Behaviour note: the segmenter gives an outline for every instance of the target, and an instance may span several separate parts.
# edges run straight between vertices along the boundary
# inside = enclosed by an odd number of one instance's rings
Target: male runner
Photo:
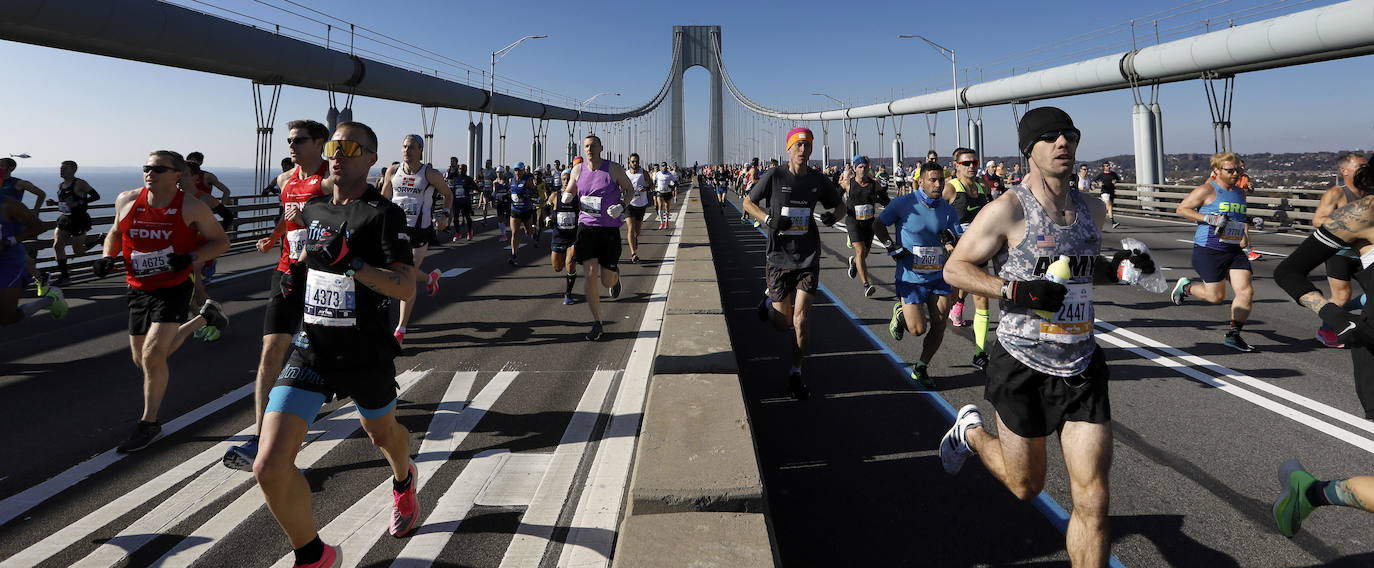
[[[1112,171],[1110,162],[1104,162],[1102,165],[1102,171],[1093,178],[1093,183],[1099,187],[1101,192],[1101,199],[1106,206],[1106,211],[1113,228],[1119,227],[1119,223],[1115,222],[1114,211],[1114,201],[1116,188],[1116,184],[1121,182],[1121,176],[1116,172]]]
[[[586,299],[594,320],[586,338],[592,341],[599,340],[603,332],[598,285],[609,288],[611,298],[618,298],[621,290],[618,269],[618,261],[621,253],[619,228],[623,223],[624,204],[635,190],[622,166],[601,157],[603,146],[597,135],[588,135],[581,141],[586,159],[575,167],[561,199],[571,199],[575,195],[579,205],[579,224],[572,256],[573,262],[586,265]]]
[[[657,209],[659,221],[659,231],[669,227],[670,213],[678,177],[664,162],[658,171],[653,174],[653,179],[655,186],[655,202]]]
[[[389,169],[384,178],[380,193],[405,213],[407,235],[410,243],[417,282],[424,283],[430,296],[436,295],[439,290],[440,271],[436,269],[425,275],[420,269],[429,245],[437,240],[436,229],[445,229],[450,221],[448,214],[453,205],[453,195],[441,173],[421,161],[423,154],[423,140],[419,135],[410,134],[403,137],[402,150],[403,161]],[[397,342],[403,344],[407,328],[414,306],[414,299],[401,299],[400,304],[400,318],[393,334]],[[442,209],[434,210],[434,195],[436,191],[442,196],[444,204]]]
[[[765,273],[767,293],[759,307],[760,320],[771,320],[775,329],[793,334],[789,375],[789,386],[795,398],[805,400],[810,396],[802,374],[802,365],[809,343],[809,309],[819,286],[820,237],[813,223],[813,210],[818,202],[830,210],[821,215],[821,221],[829,227],[837,221],[834,209],[844,214],[842,197],[826,176],[808,166],[815,138],[810,129],[799,127],[788,131],[785,146],[789,159],[787,167],[771,168],[752,186],[744,206],[747,215],[767,226],[768,238]],[[766,199],[767,209],[761,205]]]
[[[397,538],[410,534],[419,525],[420,507],[416,495],[417,469],[409,454],[409,431],[395,419],[396,389],[394,360],[401,348],[388,334],[388,307],[391,299],[409,300],[416,294],[406,213],[367,183],[367,173],[376,160],[377,137],[368,126],[355,122],[340,122],[324,150],[329,159],[331,176],[325,183],[327,194],[310,200],[301,212],[302,223],[307,227],[307,239],[301,261],[291,264],[291,277],[284,279],[286,297],[303,303],[303,326],[287,363],[271,392],[263,423],[262,450],[253,470],[269,509],[286,534],[295,552],[295,567],[336,567],[339,547],[323,545],[313,522],[310,485],[294,463],[309,427],[324,403],[332,397],[352,397],[365,432],[382,452],[393,474],[393,512],[388,532]]]
[[[22,204],[20,200],[5,194],[0,194],[0,326],[12,325],[32,315],[41,309],[47,309],[56,320],[66,316],[68,309],[61,290],[55,286],[44,286],[40,288],[40,298],[20,306],[18,301],[31,278],[29,272],[29,258],[22,241],[33,239],[44,231],[44,225],[34,213]]]
[[[1234,292],[1230,310],[1231,318],[1224,340],[1225,345],[1243,352],[1255,351],[1240,334],[1252,310],[1253,297],[1252,268],[1244,249],[1248,240],[1248,222],[1245,193],[1232,185],[1245,170],[1237,154],[1226,152],[1213,155],[1210,161],[1213,176],[1211,181],[1194,189],[1175,209],[1179,215],[1197,222],[1192,255],[1192,267],[1199,275],[1200,283],[1185,277],[1178,280],[1171,294],[1174,304],[1182,305],[1184,299],[1191,296],[1216,305],[1225,300],[1227,282]]]
[[[0,195],[22,200],[23,193],[31,193],[35,195],[35,201],[32,210],[37,212],[41,207],[46,197],[46,192],[26,180],[17,178],[12,175],[17,166],[17,162],[10,157],[0,158]]]
[[[503,172],[498,169],[492,182],[492,188],[490,201],[493,205],[500,235],[499,242],[504,243],[509,241],[510,237],[507,232],[511,203],[509,180]]]
[[[650,183],[650,173],[640,167],[640,156],[636,153],[631,153],[628,158],[626,172],[634,189],[634,194],[626,208],[626,215],[627,237],[631,253],[630,263],[640,263],[640,258],[637,254],[640,234],[641,234],[644,214],[649,203],[648,190]]]
[[[467,175],[467,164],[459,164],[454,172],[447,177],[447,184],[454,197],[454,206],[452,218],[457,230],[456,234],[460,235],[465,234],[468,241],[472,241],[473,231],[473,213],[472,194],[477,186],[471,177]],[[465,233],[462,229],[465,220],[467,229]]]
[[[531,176],[525,172],[525,164],[521,161],[517,161],[514,166],[509,187],[511,203],[509,217],[511,234],[510,243],[511,254],[508,261],[512,265],[516,265],[519,242],[519,234],[523,229],[526,233],[533,225],[535,206],[538,198],[537,191]],[[533,247],[538,248],[538,233],[534,232]]]
[[[951,305],[951,289],[942,276],[945,261],[962,231],[957,211],[941,197],[945,185],[943,170],[937,163],[927,162],[921,165],[917,173],[918,191],[895,198],[882,212],[872,228],[893,257],[896,265],[894,280],[899,300],[894,306],[888,332],[899,342],[906,333],[919,336],[930,330],[924,341],[920,357],[911,370],[911,378],[924,388],[934,389],[937,383],[929,376],[928,366],[941,345],[945,328],[945,315]],[[897,239],[889,238],[886,226],[895,227]]]
[[[86,253],[93,244],[85,235],[92,227],[92,219],[88,211],[89,204],[98,200],[101,195],[83,179],[74,177],[79,165],[70,160],[62,162],[59,172],[63,180],[59,186],[56,201],[47,200],[49,206],[57,206],[60,214],[54,234],[53,249],[60,276],[53,284],[64,285],[70,282],[66,250],[70,246],[73,254],[78,256]]]
[[[228,238],[208,206],[179,189],[179,180],[193,175],[181,155],[170,151],[161,150],[150,153],[143,169],[144,187],[123,192],[116,198],[114,222],[105,239],[102,258],[92,264],[96,278],[103,278],[113,270],[118,255],[124,263],[128,292],[130,345],[133,362],[143,373],[143,414],[130,436],[116,448],[120,452],[133,452],[145,448],[160,436],[158,411],[169,382],[168,358],[196,330],[205,326],[226,327],[228,322],[217,303],[207,299],[194,319],[189,314],[193,288],[190,274],[229,248]]]
[[[966,228],[990,200],[989,189],[976,176],[977,156],[974,150],[960,147],[953,151],[956,175],[945,187],[942,195],[945,200],[951,203],[960,216],[961,225]],[[989,302],[987,297],[974,295],[975,316],[973,320],[975,350],[972,365],[981,370],[986,367],[988,356],[985,351],[986,337],[989,324]],[[967,291],[960,289],[955,291],[953,308],[949,311],[949,317],[955,326],[960,327],[968,325],[963,318],[964,308],[964,300],[967,295]]]
[[[888,205],[891,201],[886,192],[869,174],[870,163],[867,156],[855,156],[852,160],[852,169],[846,169],[840,180],[840,187],[844,194],[846,210],[849,219],[846,223],[846,229],[854,254],[848,257],[847,275],[852,279],[857,276],[864,288],[864,297],[872,297],[876,291],[869,278],[867,257],[872,245],[878,204]]]
[[[193,196],[206,203],[221,220],[221,224],[226,231],[232,228],[235,215],[223,202],[230,199],[231,193],[229,188],[219,180],[215,174],[201,169],[204,159],[202,152],[195,151],[186,155],[185,160],[191,172],[189,180],[193,189]],[[220,189],[222,198],[217,199],[211,193],[212,189]]]
[[[1362,198],[1366,195],[1353,185],[1353,175],[1368,161],[1362,156],[1355,153],[1345,153],[1338,157],[1337,163],[1339,182],[1324,193],[1316,210],[1313,215],[1312,223],[1313,227],[1321,227],[1328,220],[1331,213],[1338,208]],[[1344,307],[1353,297],[1352,277],[1361,269],[1357,251],[1346,247],[1326,261],[1327,278],[1331,292],[1331,302]],[[1344,346],[1336,339],[1335,331],[1323,323],[1316,332],[1317,339],[1327,347],[1340,348]]]
[[[493,168],[491,159],[487,159],[478,176],[478,181],[481,185],[481,206],[483,210],[484,226],[490,226],[490,219],[488,216],[488,209],[492,204],[492,197],[493,185],[496,179],[497,171]],[[498,223],[504,222],[504,218],[500,218],[498,214]]]
[[[553,210],[553,230],[550,249],[550,261],[554,272],[564,272],[566,267],[565,290],[563,298],[564,305],[571,305],[575,303],[572,293],[577,275],[576,270],[577,263],[571,261],[569,248],[572,249],[577,237],[579,212],[579,204],[575,195],[559,191],[549,194],[548,201]],[[565,187],[570,178],[570,174],[560,174],[563,179],[561,185]]]
[[[230,447],[221,461],[228,468],[251,471],[258,452],[264,413],[270,391],[286,360],[292,336],[299,331],[302,317],[302,303],[292,301],[281,294],[282,280],[292,277],[290,266],[299,256],[304,247],[307,230],[301,222],[301,210],[308,201],[325,193],[323,183],[328,173],[328,164],[322,157],[323,147],[330,135],[326,126],[313,120],[296,120],[288,123],[287,148],[295,167],[275,179],[282,205],[282,213],[271,235],[260,239],[256,245],[259,252],[266,253],[279,246],[278,262],[269,279],[269,295],[264,313],[261,352],[255,380],[255,434],[245,443]]]
[[[990,349],[985,396],[996,408],[997,436],[984,429],[981,412],[975,405],[965,405],[939,447],[943,467],[951,474],[959,472],[968,456],[977,453],[988,470],[1020,499],[1031,500],[1043,489],[1046,472],[1046,439],[1057,431],[1070,481],[1072,509],[1066,533],[1067,550],[1073,566],[1106,566],[1109,555],[1108,488],[1112,438],[1107,362],[1093,335],[1092,284],[1115,282],[1117,265],[1128,258],[1146,273],[1155,269],[1148,255],[1121,251],[1109,259],[1098,257],[1105,206],[1067,188],[1080,136],[1068,114],[1055,107],[1038,107],[1024,114],[1018,126],[1019,149],[1029,158],[1030,173],[1003,197],[987,205],[973,222],[946,265],[945,276],[950,285],[981,295],[1001,298],[998,340]],[[1072,278],[1068,286],[1042,278],[1050,264],[1063,254],[1072,258]],[[995,259],[998,275],[988,274],[981,266]],[[1052,316],[1044,319],[1033,310],[1047,310]]]

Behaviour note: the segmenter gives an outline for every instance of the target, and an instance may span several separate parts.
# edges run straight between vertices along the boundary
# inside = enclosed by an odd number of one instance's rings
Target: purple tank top
[[[623,220],[607,215],[606,211],[610,206],[621,203],[621,194],[619,186],[614,182],[609,171],[609,161],[603,160],[600,168],[593,170],[589,168],[589,160],[584,160],[577,182],[580,209],[579,216],[579,225],[595,227],[619,227],[623,225]]]

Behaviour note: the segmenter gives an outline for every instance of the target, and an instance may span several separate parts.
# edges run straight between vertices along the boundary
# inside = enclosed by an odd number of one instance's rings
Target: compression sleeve
[[[1274,271],[1274,278],[1277,284],[1296,301],[1306,294],[1319,290],[1308,280],[1309,273],[1348,244],[1323,227],[1315,231],[1305,239],[1293,253],[1282,261]]]

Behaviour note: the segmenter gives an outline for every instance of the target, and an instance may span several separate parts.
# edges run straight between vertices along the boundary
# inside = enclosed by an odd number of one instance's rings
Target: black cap
[[[1070,116],[1062,110],[1056,107],[1036,107],[1023,115],[1018,125],[1018,146],[1024,155],[1029,155],[1031,148],[1039,136],[1047,132],[1068,129],[1076,129]]]

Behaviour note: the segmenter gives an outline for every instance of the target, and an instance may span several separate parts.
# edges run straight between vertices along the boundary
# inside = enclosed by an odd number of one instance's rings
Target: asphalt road
[[[969,364],[973,351],[971,328],[951,328],[930,369],[940,386],[931,397],[905,378],[921,347],[920,337],[893,341],[885,329],[894,299],[892,263],[880,254],[871,255],[872,277],[881,290],[871,299],[845,273],[848,237],[839,228],[823,229],[822,281],[827,290],[812,310],[812,353],[804,367],[813,397],[798,402],[787,396],[787,339],[756,319],[754,309],[763,288],[763,237],[752,227],[740,223],[734,194],[721,214],[707,214],[729,326],[738,358],[784,565],[958,566],[981,565],[1061,565],[1067,561],[1053,505],[1019,503],[973,459],[957,477],[944,474],[936,450],[954,409],[971,402],[990,409],[983,396],[984,375]],[[1270,504],[1278,492],[1277,465],[1296,456],[1321,479],[1367,474],[1374,445],[1374,423],[1365,420],[1353,391],[1349,353],[1321,346],[1313,337],[1318,320],[1283,294],[1270,277],[1275,266],[1306,235],[1256,233],[1256,248],[1267,253],[1256,265],[1256,307],[1244,334],[1259,351],[1244,354],[1222,346],[1229,309],[1192,300],[1178,308],[1166,296],[1127,286],[1098,286],[1095,291],[1098,340],[1110,361],[1115,442],[1111,484],[1112,547],[1115,557],[1126,566],[1374,566],[1374,517],[1352,509],[1323,508],[1310,517],[1295,540],[1279,536],[1270,519]],[[1190,275],[1191,225],[1121,216],[1121,228],[1106,230],[1104,244],[1117,248],[1120,237],[1136,237],[1150,246],[1170,281]],[[1071,508],[1062,459],[1052,438],[1046,496],[1063,508]]]
[[[671,231],[645,230],[639,264],[622,264],[624,288],[620,299],[601,303],[607,331],[599,343],[584,340],[591,318],[585,303],[562,305],[563,276],[549,268],[547,234],[541,248],[523,247],[518,268],[505,263],[509,245],[497,242],[496,229],[479,221],[477,238],[432,249],[423,266],[448,271],[439,296],[420,298],[397,368],[402,391],[396,414],[410,431],[421,473],[420,499],[426,516],[420,534],[403,540],[383,535],[390,512],[389,469],[360,427],[349,402],[327,404],[298,460],[314,491],[314,516],[327,543],[343,542],[348,566],[386,566],[396,558],[420,558],[439,566],[549,566],[576,561],[607,566],[628,471],[613,465],[630,460],[606,441],[635,432],[664,303],[649,298],[666,290]],[[250,474],[228,470],[217,463],[226,446],[252,432],[251,387],[258,358],[263,307],[273,256],[247,251],[224,257],[210,293],[224,304],[231,323],[220,342],[189,340],[171,359],[171,385],[160,415],[170,434],[142,452],[121,458],[110,450],[128,434],[141,410],[141,376],[129,359],[123,281],[83,281],[65,289],[73,309],[64,321],[42,316],[0,332],[0,431],[6,432],[0,448],[0,566],[272,566],[290,554],[289,545],[265,507]],[[647,342],[647,355],[630,357]]]

